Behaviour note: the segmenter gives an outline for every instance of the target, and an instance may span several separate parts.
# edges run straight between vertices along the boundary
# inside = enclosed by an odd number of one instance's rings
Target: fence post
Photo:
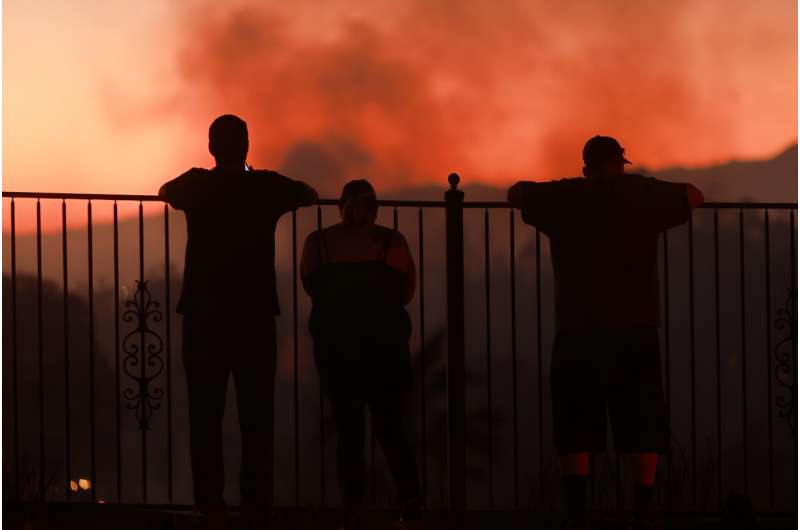
[[[463,209],[464,193],[456,188],[461,180],[457,174],[451,173],[448,178],[450,189],[445,193],[446,207],[446,250],[448,346],[447,363],[448,418],[448,447],[449,509],[456,521],[460,520],[465,510],[466,492],[466,455],[465,368],[465,330]]]

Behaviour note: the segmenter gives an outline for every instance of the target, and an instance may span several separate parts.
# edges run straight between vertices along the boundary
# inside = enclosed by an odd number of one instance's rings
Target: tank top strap
[[[317,244],[317,248],[319,261],[319,266],[326,264],[330,262],[330,256],[328,250],[327,242],[326,238],[324,234],[324,229],[320,229],[318,232]]]
[[[388,231],[382,246],[381,253],[378,262],[385,265],[388,255],[388,253],[395,231],[391,229]]]

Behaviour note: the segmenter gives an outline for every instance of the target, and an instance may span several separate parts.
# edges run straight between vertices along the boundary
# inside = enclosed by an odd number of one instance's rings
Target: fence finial
[[[460,176],[456,173],[451,173],[448,177],[448,181],[450,185],[453,190],[457,189],[458,185],[460,182]]]

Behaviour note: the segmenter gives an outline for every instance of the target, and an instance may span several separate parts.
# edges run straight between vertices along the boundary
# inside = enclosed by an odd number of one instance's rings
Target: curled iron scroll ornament
[[[135,322],[135,328],[123,338],[123,350],[125,357],[122,364],[125,374],[135,381],[135,386],[125,388],[123,395],[129,402],[127,406],[129,410],[134,410],[141,430],[149,430],[153,412],[161,407],[159,402],[164,396],[164,390],[153,386],[153,382],[164,370],[164,362],[161,356],[163,349],[163,339],[149,327],[149,321],[160,322],[163,316],[159,302],[154,300],[149,290],[147,281],[136,281],[137,287],[133,300],[125,302],[126,309],[122,317],[125,322]]]
[[[785,336],[774,346],[774,357],[776,361],[775,376],[779,386],[789,390],[788,397],[784,395],[778,395],[775,402],[778,409],[779,417],[786,421],[793,435],[797,436],[796,413],[797,409],[796,394],[796,382],[797,359],[796,355],[797,343],[797,291],[790,288],[783,306],[778,309],[776,319],[774,323],[775,328],[786,332]]]

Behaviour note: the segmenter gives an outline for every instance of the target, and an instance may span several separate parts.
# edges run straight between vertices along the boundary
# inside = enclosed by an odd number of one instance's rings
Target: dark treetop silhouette
[[[632,454],[637,484],[636,509],[639,519],[648,519],[658,454],[668,450],[669,428],[661,382],[658,339],[659,309],[656,257],[659,233],[689,220],[691,209],[703,203],[702,194],[690,184],[676,184],[624,173],[624,149],[612,137],[594,136],[583,147],[584,177],[545,183],[519,182],[507,191],[510,204],[522,210],[523,220],[549,235],[555,280],[557,336],[553,348],[552,381],[554,434],[561,461],[569,518],[582,520],[586,514],[586,478],[589,473],[589,453],[605,450],[607,410],[613,429],[617,451]]]
[[[411,323],[404,306],[413,297],[415,277],[413,261],[405,238],[394,230],[376,225],[377,201],[374,189],[366,180],[348,182],[343,189],[339,207],[343,222],[310,234],[305,242],[301,267],[304,287],[312,298],[310,329],[314,342],[314,355],[323,390],[331,403],[338,433],[337,464],[342,494],[348,514],[343,528],[351,528],[358,511],[363,505],[366,486],[365,443],[365,408],[369,407],[374,433],[383,450],[399,491],[399,499],[403,512],[402,526],[421,519],[421,499],[414,447],[407,430],[411,418],[407,405],[411,384],[411,367],[409,345]]]
[[[277,221],[281,215],[298,207],[310,205],[318,200],[316,192],[308,186],[271,171],[254,170],[246,165],[248,134],[245,122],[233,115],[222,115],[209,128],[209,150],[216,160],[216,167],[210,170],[194,168],[162,186],[158,194],[172,206],[186,212],[188,235],[183,289],[177,310],[184,315],[183,355],[189,398],[190,440],[195,502],[205,514],[208,527],[224,527],[222,423],[227,383],[230,373],[234,376],[242,442],[240,485],[243,510],[256,519],[265,518],[272,504],[273,420],[276,343],[274,315],[279,312],[275,280],[274,233]]]

